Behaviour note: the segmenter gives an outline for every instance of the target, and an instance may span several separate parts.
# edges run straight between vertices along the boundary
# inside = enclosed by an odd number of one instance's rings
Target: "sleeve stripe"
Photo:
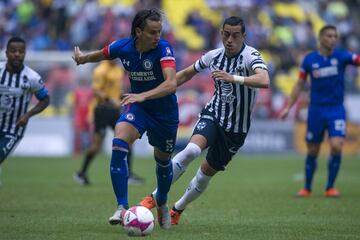
[[[109,46],[107,46],[103,48],[102,51],[103,55],[106,59],[110,59],[110,57]]]
[[[160,62],[162,61],[166,61],[170,60],[175,61],[175,58],[171,56],[166,56],[162,58],[161,57]]]
[[[170,59],[168,60],[162,60],[160,61],[161,67],[162,69],[167,68],[167,67],[176,69],[176,64],[174,60]]]
[[[302,68],[299,73],[299,79],[305,81],[306,81],[307,75],[307,74]]]
[[[359,65],[360,65],[360,55],[354,54],[353,56],[353,60],[354,64]]]
[[[202,59],[198,59],[200,60],[198,61],[201,68],[204,69],[205,69],[205,65],[202,61]]]

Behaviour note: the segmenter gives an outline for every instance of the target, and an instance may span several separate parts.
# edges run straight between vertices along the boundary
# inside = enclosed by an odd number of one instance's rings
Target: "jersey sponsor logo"
[[[0,113],[6,112],[10,112],[13,111],[12,107],[11,107],[13,103],[13,97],[8,95],[1,95],[0,98]]]
[[[221,99],[224,102],[228,103],[232,103],[234,101],[235,97],[235,96],[232,95],[233,91],[233,85],[230,83],[223,81],[221,81],[220,86],[222,90]]]
[[[132,121],[136,120],[135,119],[135,118],[134,114],[130,113],[127,113],[125,116],[127,120]]]
[[[313,70],[312,73],[315,79],[316,78],[320,78],[334,76],[338,75],[338,70],[337,66],[328,66],[330,67],[325,67],[317,69],[318,70]]]
[[[130,72],[130,79],[136,81],[149,81],[156,80],[155,75],[154,77],[154,72],[152,71],[149,71],[145,72]]]
[[[153,66],[153,64],[149,59],[145,59],[143,62],[143,65],[144,69],[149,70],[151,70]]]

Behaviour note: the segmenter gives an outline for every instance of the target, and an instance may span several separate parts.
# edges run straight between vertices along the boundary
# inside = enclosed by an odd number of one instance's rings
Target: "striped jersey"
[[[16,73],[8,72],[6,68],[6,62],[0,62],[0,133],[11,134],[22,137],[24,131],[24,127],[16,128],[16,123],[19,117],[23,115],[27,110],[32,96],[34,93],[38,100],[41,100],[48,96],[48,92],[40,75],[30,68],[25,65],[22,70]]]
[[[245,133],[249,131],[252,110],[255,104],[257,92],[257,88],[247,86],[234,83],[230,83],[222,80],[214,80],[215,90],[214,94],[210,101],[206,105],[204,110],[210,114],[219,124],[223,128],[228,132],[239,133]],[[255,69],[258,68],[267,69],[260,53],[254,48],[245,44],[244,45],[238,54],[230,58],[225,55],[225,48],[219,48],[208,52],[195,62],[194,67],[197,72],[200,72],[208,68],[212,71],[217,70],[222,70],[233,75],[244,76],[250,76],[255,74]]]

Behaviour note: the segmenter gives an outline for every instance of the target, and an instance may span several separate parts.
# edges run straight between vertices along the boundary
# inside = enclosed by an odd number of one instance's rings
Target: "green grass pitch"
[[[192,239],[199,240],[248,239],[274,240],[305,239],[360,239],[360,158],[344,158],[337,185],[343,195],[337,199],[326,199],[323,195],[327,175],[326,166],[327,158],[320,158],[314,181],[313,197],[306,199],[298,199],[293,196],[302,185],[303,156],[244,156],[238,155],[231,163],[226,171],[218,174],[212,181],[206,192],[186,209],[179,225],[167,230],[160,229],[156,222],[154,232],[146,239]],[[0,193],[0,240],[31,239],[65,239],[129,239],[119,226],[112,226],[107,223],[107,219],[113,212],[116,206],[109,175],[109,157],[103,155],[97,157],[90,169],[91,187],[82,187],[73,181],[72,175],[79,166],[81,161],[70,158],[28,158],[12,157],[6,160],[2,166]],[[144,196],[150,193],[155,185],[154,161],[137,157],[134,162],[135,172],[146,178],[146,184],[139,186],[129,186],[129,197],[130,205],[134,205]],[[184,175],[173,187],[169,196],[169,203],[171,206],[184,191],[200,163],[200,159],[196,159]]]

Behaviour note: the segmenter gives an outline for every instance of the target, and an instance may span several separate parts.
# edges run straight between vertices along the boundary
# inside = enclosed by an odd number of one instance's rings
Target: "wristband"
[[[234,83],[240,83],[238,84],[243,85],[244,83],[244,77],[243,76],[233,75]]]

